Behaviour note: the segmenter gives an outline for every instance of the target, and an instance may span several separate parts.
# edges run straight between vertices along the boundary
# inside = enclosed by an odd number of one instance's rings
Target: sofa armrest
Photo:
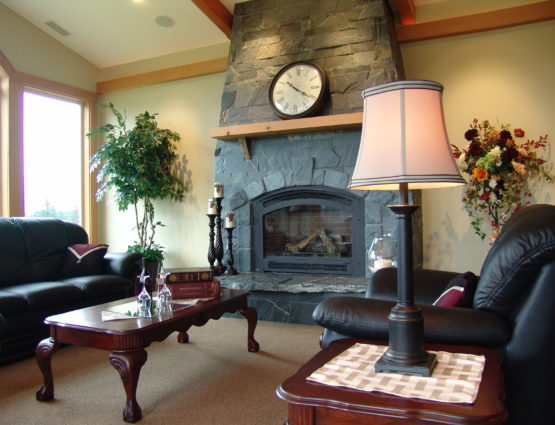
[[[424,342],[460,345],[473,345],[492,348],[504,344],[510,339],[511,333],[510,327],[506,320],[493,313],[473,309],[453,307],[439,307],[428,305],[419,305],[424,318]],[[388,314],[395,303],[391,301],[370,299],[354,297],[332,297],[321,302],[316,308],[313,314],[313,319],[321,326],[339,333],[358,338],[388,340]]]
[[[413,274],[414,292],[415,302],[422,304],[432,304],[443,292],[451,279],[460,273],[428,269],[414,269]],[[370,281],[365,296],[373,299],[394,301],[397,297],[397,268],[384,268],[375,272]]]
[[[142,257],[139,253],[107,253],[104,258],[106,270],[107,274],[113,274],[123,276],[132,279],[140,272],[140,264]]]

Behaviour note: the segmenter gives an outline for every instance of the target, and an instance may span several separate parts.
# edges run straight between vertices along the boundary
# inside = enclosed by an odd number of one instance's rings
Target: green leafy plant
[[[142,255],[146,260],[152,261],[156,261],[162,263],[164,258],[163,250],[163,246],[153,243],[150,247],[146,248],[137,243],[128,246],[128,252],[138,253]]]
[[[91,172],[98,170],[97,179],[99,185],[96,195],[98,201],[102,200],[105,194],[112,189],[114,190],[114,199],[120,211],[126,211],[131,205],[135,213],[137,240],[127,250],[140,253],[147,259],[163,261],[162,247],[154,242],[157,228],[164,225],[155,219],[154,201],[168,198],[178,201],[183,199],[186,188],[184,182],[179,178],[176,149],[176,143],[180,141],[179,134],[166,129],[159,129],[155,119],[156,115],[145,112],[135,117],[135,125],[131,130],[126,127],[126,116],[117,110],[112,103],[102,106],[109,107],[116,119],[117,124],[106,124],[89,132],[88,137],[105,136],[105,141],[91,158],[90,165]]]
[[[483,239],[487,236],[484,224],[489,227],[490,242],[494,241],[503,225],[516,211],[529,204],[532,194],[528,183],[532,177],[552,182],[553,178],[547,170],[545,160],[538,156],[538,150],[545,149],[547,142],[547,135],[540,137],[536,140],[524,140],[524,130],[517,128],[511,131],[509,124],[500,124],[500,131],[487,120],[482,121],[474,120],[464,135],[468,143],[462,151],[456,146],[452,144],[454,156],[467,182],[463,194],[464,206],[472,220],[471,224],[476,234]]]

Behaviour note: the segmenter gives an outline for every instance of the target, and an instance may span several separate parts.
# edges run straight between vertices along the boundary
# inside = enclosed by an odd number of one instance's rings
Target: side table
[[[349,339],[334,342],[327,348],[321,351],[300,368],[297,373],[284,381],[277,389],[277,395],[288,403],[288,421],[283,425],[385,425],[402,424],[407,425],[456,424],[502,424],[507,418],[507,413],[503,403],[504,393],[503,378],[499,356],[493,351],[478,347],[441,345],[435,344],[426,345],[427,350],[467,353],[485,356],[486,361],[477,398],[473,405],[465,404],[445,403],[400,397],[378,392],[368,392],[310,382],[305,379],[316,370],[356,343],[366,343],[384,346],[385,341],[370,341]]]

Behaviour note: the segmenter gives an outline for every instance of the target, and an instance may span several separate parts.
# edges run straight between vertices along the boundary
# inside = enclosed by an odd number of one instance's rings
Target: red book
[[[204,282],[213,280],[214,276],[214,271],[207,267],[203,268],[197,267],[192,267],[190,268],[172,268],[166,269],[165,277],[166,283],[198,282]]]
[[[175,299],[204,298],[213,297],[219,297],[221,293],[221,285],[219,280],[215,279],[209,281],[196,282],[174,283],[168,282],[166,279],[166,284],[172,293],[172,297]]]

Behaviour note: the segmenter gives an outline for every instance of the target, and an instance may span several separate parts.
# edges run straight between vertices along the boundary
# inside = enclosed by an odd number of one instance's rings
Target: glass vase
[[[391,233],[380,233],[373,239],[368,252],[368,267],[374,272],[379,269],[387,267],[396,267],[396,242]]]

